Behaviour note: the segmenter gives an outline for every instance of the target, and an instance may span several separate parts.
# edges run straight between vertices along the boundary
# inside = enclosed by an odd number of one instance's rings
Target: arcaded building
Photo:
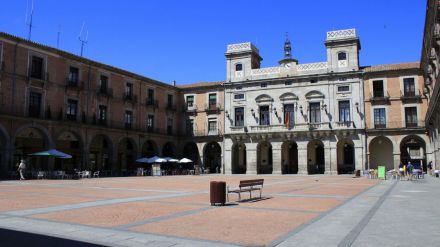
[[[424,83],[422,71],[418,62],[411,63],[392,64],[363,67],[364,75],[365,109],[366,132],[367,140],[366,140],[368,168],[377,170],[377,166],[386,166],[387,170],[398,169],[400,162],[406,165],[409,161],[415,165],[424,167],[426,171],[427,162],[433,159],[433,151],[430,146],[428,137],[426,134],[424,117],[427,109],[427,96],[424,92]]]
[[[217,82],[213,87],[200,87],[195,94],[195,104],[208,107],[200,107],[196,112],[190,112],[185,101],[183,92],[187,90],[88,59],[66,52],[19,38],[5,33],[0,33],[0,144],[1,178],[16,171],[15,165],[22,158],[27,160],[31,170],[60,170],[71,171],[75,169],[101,170],[110,175],[129,175],[137,166],[135,160],[140,157],[159,155],[180,158],[192,153],[185,149],[189,142],[200,146],[201,159],[194,159],[202,164],[204,151],[210,154],[215,162],[208,163],[216,171],[221,163],[222,108],[223,92]],[[61,160],[30,156],[27,154],[53,148],[73,155],[72,159]],[[190,135],[187,130],[187,119],[195,119],[197,133]],[[203,95],[205,89],[216,93],[215,98],[209,98],[211,94],[206,94],[206,101]],[[204,127],[198,116],[202,114],[209,117]],[[215,118],[217,123],[210,123]]]
[[[284,47],[284,55],[278,66],[262,68],[260,66],[262,58],[257,47],[250,43],[232,44],[227,47],[226,55],[227,77],[225,85],[225,173],[268,174],[332,174],[351,173],[356,169],[363,169],[365,162],[364,103],[362,71],[359,67],[359,58],[360,42],[355,29],[328,32],[324,44],[327,49],[327,60],[322,62],[302,64],[292,56],[290,41],[286,40]]]

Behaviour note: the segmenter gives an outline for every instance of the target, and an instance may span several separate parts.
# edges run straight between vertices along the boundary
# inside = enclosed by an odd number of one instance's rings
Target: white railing
[[[339,30],[331,31],[327,32],[327,40],[331,40],[349,38],[356,37],[356,29],[346,29],[344,30]]]
[[[301,64],[297,65],[297,71],[310,71],[326,69],[328,68],[328,66],[327,62],[317,62],[319,63],[315,63]]]
[[[250,42],[245,42],[247,43],[232,44],[228,45],[227,48],[227,52],[231,52],[244,51],[255,50],[253,51],[259,52],[257,48]]]
[[[251,75],[255,75],[254,76],[258,75],[262,75],[279,74],[280,72],[280,67],[266,67],[268,68],[252,69],[251,71]]]

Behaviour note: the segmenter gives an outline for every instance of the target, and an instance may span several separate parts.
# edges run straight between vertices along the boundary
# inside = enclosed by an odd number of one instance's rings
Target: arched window
[[[345,52],[342,52],[338,53],[338,59],[339,61],[343,60],[347,60],[347,54]]]
[[[235,65],[235,71],[242,71],[243,68],[241,63],[239,63]]]

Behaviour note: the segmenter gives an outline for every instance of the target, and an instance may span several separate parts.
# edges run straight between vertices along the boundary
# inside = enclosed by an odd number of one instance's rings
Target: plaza
[[[430,177],[415,181],[380,180],[345,176],[301,176],[297,175],[285,176],[266,175],[257,177],[265,179],[262,200],[246,200],[249,195],[243,194],[243,201],[237,202],[237,197],[231,194],[229,203],[223,207],[211,206],[209,202],[209,181],[225,181],[232,189],[238,185],[239,180],[254,178],[250,176],[226,175],[207,175],[203,176],[136,177],[71,180],[48,180],[6,181],[0,182],[0,228],[28,232],[108,246],[284,246],[359,246],[395,245],[405,246],[413,240],[433,247],[440,237],[434,229],[440,217],[434,206],[439,202],[438,179]],[[400,232],[394,229],[411,226],[412,230],[408,235],[408,242],[400,242]],[[416,237],[426,231],[430,234],[422,238]],[[402,219],[401,214],[407,215],[410,220]]]

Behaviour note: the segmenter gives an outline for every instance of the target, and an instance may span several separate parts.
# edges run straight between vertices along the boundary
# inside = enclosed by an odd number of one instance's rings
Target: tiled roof
[[[180,85],[176,86],[182,89],[196,88],[207,87],[211,87],[222,86],[224,82],[225,81],[218,81],[214,82],[200,82],[188,84]]]
[[[364,67],[361,69],[365,72],[374,72],[389,71],[393,71],[411,69],[419,69],[420,67],[420,63],[418,62],[407,62],[409,63],[390,64],[379,65],[369,66]]]

